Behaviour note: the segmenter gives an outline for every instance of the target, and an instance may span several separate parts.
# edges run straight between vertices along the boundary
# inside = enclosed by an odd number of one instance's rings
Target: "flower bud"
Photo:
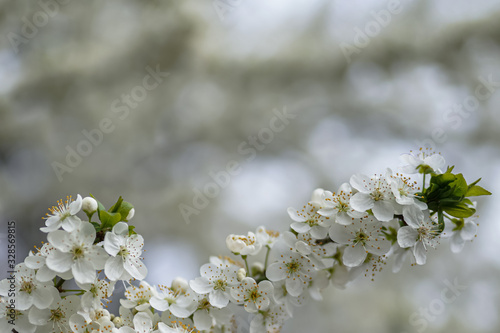
[[[254,262],[251,267],[250,269],[252,273],[252,276],[256,276],[263,273],[264,271],[264,265],[262,263],[258,262]]]
[[[97,211],[98,206],[97,202],[94,198],[90,197],[84,197],[82,201],[82,209],[85,213],[90,214],[92,214]]]
[[[123,326],[124,324],[122,318],[117,316],[118,317],[115,317],[112,321],[115,325],[116,328],[119,328]]]
[[[247,236],[230,234],[226,239],[226,244],[229,250],[235,254],[248,255],[253,255],[257,254],[260,250],[263,244],[258,243],[256,240],[255,234],[251,232],[248,232]]]
[[[127,221],[131,219],[132,219],[135,214],[135,210],[133,207],[129,212],[126,219]]]
[[[188,288],[188,282],[184,278],[178,277],[174,279],[172,283],[172,290],[177,291],[181,290],[185,292]]]
[[[246,246],[246,245],[237,235],[231,234],[227,236],[226,240],[226,244],[229,250],[234,253],[239,254]]]
[[[241,269],[238,269],[237,274],[237,278],[239,282],[240,280],[240,282],[245,278],[247,274],[246,275],[246,270],[243,268],[239,268]]]

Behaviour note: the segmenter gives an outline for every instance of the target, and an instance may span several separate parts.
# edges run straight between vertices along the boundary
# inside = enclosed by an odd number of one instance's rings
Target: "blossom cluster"
[[[242,310],[252,316],[245,329],[252,333],[279,332],[287,319],[292,317],[296,308],[303,305],[310,299],[322,300],[321,291],[330,284],[342,288],[362,273],[373,276],[393,256],[393,271],[398,271],[409,256],[412,264],[422,265],[426,263],[428,250],[437,246],[443,238],[449,238],[452,252],[461,252],[466,241],[472,240],[476,234],[475,205],[468,197],[491,194],[476,183],[467,184],[461,174],[452,174],[453,167],[443,172],[446,160],[439,154],[421,151],[401,156],[405,163],[400,174],[387,168],[386,173],[372,176],[355,174],[335,192],[319,189],[313,191],[310,201],[300,208],[289,208],[288,213],[292,222],[289,231],[281,232],[269,230],[262,226],[244,235],[228,235],[225,242],[232,256],[213,257],[200,268],[200,275],[189,281],[178,277],[169,285],[152,286],[145,281],[147,270],[141,259],[144,240],[128,222],[135,215],[133,206],[121,198],[108,210],[92,197],[69,199],[50,209],[41,231],[47,233],[47,242],[16,266],[14,278],[0,281],[0,331],[77,333],[192,332],[237,332],[242,323],[235,314]],[[126,287],[117,316],[105,309],[117,281],[123,281]],[[77,216],[82,212],[87,215],[88,221]],[[11,295],[12,284],[15,288],[15,296]]]

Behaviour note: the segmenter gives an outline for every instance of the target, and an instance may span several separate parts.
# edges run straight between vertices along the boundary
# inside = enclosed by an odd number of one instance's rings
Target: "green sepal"
[[[463,218],[459,218],[461,219],[451,219],[451,222],[456,225],[455,226],[452,230],[453,231],[461,230],[464,226],[465,224],[465,222]]]
[[[470,185],[466,194],[467,197],[476,196],[490,195],[493,194],[482,187],[477,185],[472,185],[471,187]]]
[[[391,241],[391,245],[394,245],[397,241],[397,231],[395,228],[391,227],[386,228],[388,227],[383,226],[381,229],[382,229],[381,233],[383,234],[388,241]]]
[[[101,230],[101,225],[99,223],[95,222],[90,222],[94,227],[97,233],[98,232]]]
[[[106,210],[103,204],[98,200],[90,193],[90,196],[95,199],[98,205],[97,211],[99,216],[100,216],[100,211],[104,211]]]
[[[134,231],[135,227],[136,226],[129,225],[128,229],[129,235],[129,236],[137,233]]]

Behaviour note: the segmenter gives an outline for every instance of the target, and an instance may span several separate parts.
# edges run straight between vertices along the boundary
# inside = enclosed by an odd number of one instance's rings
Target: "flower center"
[[[210,304],[207,298],[203,298],[203,299],[199,301],[199,303],[198,308],[201,309],[208,309],[210,306]]]
[[[214,290],[220,290],[225,291],[227,284],[224,280],[220,279],[216,281],[215,280],[214,286]]]
[[[368,240],[369,236],[366,234],[360,229],[356,234],[356,236],[354,240],[354,244],[360,243],[364,246],[365,245],[367,240]]]
[[[98,295],[98,289],[96,285],[94,284],[92,284],[92,285],[89,291],[90,291],[94,298],[95,297]]]
[[[373,200],[378,201],[382,200],[384,197],[383,193],[382,193],[379,188],[375,189],[375,191],[371,193],[371,198],[372,196]]]
[[[275,238],[279,237],[279,232],[271,230],[266,230],[266,233],[270,236]]]
[[[248,294],[248,298],[244,301],[251,301],[256,302],[259,297],[261,297],[261,294],[259,293],[257,288],[254,289],[252,289]]]
[[[420,240],[427,238],[430,238],[431,234],[430,230],[428,228],[424,226],[420,226],[417,231],[418,231],[418,237],[417,241]]]
[[[61,321],[64,317],[64,313],[60,308],[56,308],[58,309],[51,310],[51,314],[49,320],[49,321],[53,321],[56,322]]]
[[[60,214],[60,220],[63,221],[68,217],[72,215],[71,214],[69,211],[65,211],[64,213]]]
[[[120,256],[125,259],[129,254],[129,253],[128,249],[124,246],[121,246],[119,251],[118,254]]]
[[[298,261],[294,260],[294,261],[287,263],[286,266],[288,270],[288,273],[291,274],[295,273],[299,271],[301,267],[301,265]]]
[[[142,298],[137,301],[137,305],[141,305],[146,303],[150,301],[148,300],[150,299]]]
[[[339,212],[348,212],[348,207],[350,207],[346,203],[339,200],[338,205],[336,207]]]
[[[35,286],[31,280],[29,281],[24,281],[22,282],[20,287],[20,291],[23,291],[29,294],[30,294],[35,290]]]
[[[407,195],[409,194],[408,191],[406,189],[406,188],[403,187],[399,189],[399,194],[403,197],[409,196]]]
[[[310,219],[305,222],[311,227],[316,226],[318,224],[316,220],[314,219]]]
[[[81,246],[75,245],[71,251],[71,252],[73,255],[73,260],[75,260],[84,257],[84,250],[83,246]]]
[[[164,300],[168,302],[169,305],[175,304],[176,303],[176,299],[172,297],[165,297]]]

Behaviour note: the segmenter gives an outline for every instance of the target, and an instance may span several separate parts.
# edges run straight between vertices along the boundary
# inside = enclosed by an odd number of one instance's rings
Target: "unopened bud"
[[[252,273],[252,276],[256,276],[263,273],[264,269],[264,265],[262,263],[258,262],[254,262],[251,267],[250,269]]]
[[[133,207],[129,212],[126,219],[127,221],[131,219],[132,219],[135,214],[135,210]]]
[[[121,317],[115,317],[112,321],[115,325],[116,328],[119,328],[123,326],[123,321]]]
[[[247,274],[246,275],[246,270],[244,268],[240,268],[237,272],[237,277],[238,281],[242,281],[243,279],[244,278],[245,278]]]
[[[94,198],[90,197],[84,197],[82,201],[82,210],[88,214],[92,214],[97,211],[98,206],[97,202]]]

